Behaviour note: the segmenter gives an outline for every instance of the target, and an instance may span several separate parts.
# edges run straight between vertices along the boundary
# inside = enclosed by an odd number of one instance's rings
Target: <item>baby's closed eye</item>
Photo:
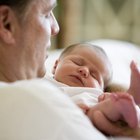
[[[79,66],[82,66],[83,64],[83,62],[81,60],[77,59],[72,59],[72,62]]]

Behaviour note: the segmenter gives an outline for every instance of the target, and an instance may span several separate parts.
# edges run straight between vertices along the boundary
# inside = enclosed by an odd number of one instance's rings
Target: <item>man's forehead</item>
[[[43,5],[44,3],[48,8],[52,8],[56,7],[57,3],[57,0],[42,0],[43,1]],[[40,1],[41,1],[41,0],[40,0]]]
[[[41,8],[44,13],[47,13],[53,10],[57,4],[57,1],[55,0],[36,0],[36,2],[34,1],[35,6],[36,4],[36,8],[39,7],[37,8]]]

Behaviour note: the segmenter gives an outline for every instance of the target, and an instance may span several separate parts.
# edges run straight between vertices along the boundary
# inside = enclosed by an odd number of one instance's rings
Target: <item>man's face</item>
[[[24,66],[25,68],[26,66],[27,73],[30,73],[30,75],[35,75],[32,77],[42,77],[45,73],[45,67],[44,63],[47,56],[47,50],[50,46],[51,44],[51,40],[50,42],[51,35],[54,35],[58,33],[59,29],[59,27],[55,18],[52,11],[56,3],[56,0],[37,0],[33,2],[29,8],[28,12],[26,14],[21,26],[22,26],[20,30],[20,35],[19,46],[21,46],[22,52],[23,60],[26,60],[23,62]]]

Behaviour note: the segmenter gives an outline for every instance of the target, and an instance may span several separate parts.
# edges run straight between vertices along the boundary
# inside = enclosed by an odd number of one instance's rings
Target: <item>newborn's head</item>
[[[66,84],[70,86],[87,87],[99,88],[103,90],[109,83],[111,79],[112,75],[112,69],[111,64],[104,50],[97,46],[92,45],[92,44],[85,43],[81,43],[79,44],[75,44],[70,46],[65,49],[64,50],[57,61],[56,61],[53,72],[54,76],[54,78],[58,81]]]

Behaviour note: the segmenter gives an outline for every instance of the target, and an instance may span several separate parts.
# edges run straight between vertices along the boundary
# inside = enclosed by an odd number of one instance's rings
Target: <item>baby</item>
[[[102,94],[104,93],[104,89],[108,86],[111,80],[112,74],[112,68],[109,60],[107,56],[103,50],[99,47],[86,43],[76,44],[70,46],[63,51],[58,60],[56,60],[53,70],[54,77],[49,79],[53,82],[61,89],[72,98],[75,102],[84,112],[91,120],[93,123],[95,118],[93,114],[96,110],[100,111],[102,113],[103,119],[106,118],[114,122],[121,120],[125,121],[131,128],[135,128],[138,126],[139,122],[139,118],[138,114],[139,112],[134,100],[134,98],[129,94],[113,94],[115,93],[109,94]],[[133,95],[130,88],[129,92]],[[98,104],[98,97],[100,97],[99,100],[100,101]]]

